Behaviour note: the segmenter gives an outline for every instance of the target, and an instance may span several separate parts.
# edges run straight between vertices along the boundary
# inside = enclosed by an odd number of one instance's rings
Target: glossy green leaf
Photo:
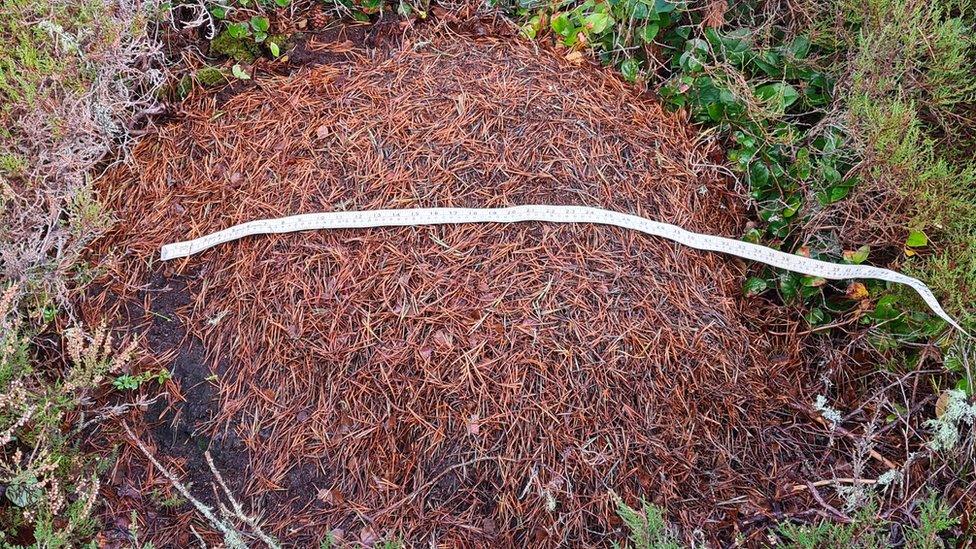
[[[784,272],[779,276],[779,286],[780,292],[785,300],[789,301],[794,299],[798,296],[800,287],[800,277],[794,273]]]

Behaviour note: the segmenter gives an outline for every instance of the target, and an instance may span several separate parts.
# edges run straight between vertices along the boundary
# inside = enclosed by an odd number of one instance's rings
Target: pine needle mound
[[[620,537],[611,490],[629,502],[641,495],[668,509],[670,520],[727,540],[745,517],[760,514],[792,487],[793,465],[818,450],[789,444],[790,403],[812,385],[793,339],[769,335],[741,299],[742,268],[733,260],[617,228],[533,223],[323,231],[247,238],[174,263],[158,264],[158,247],[254,219],[320,211],[446,206],[491,207],[535,203],[588,205],[642,215],[697,231],[736,237],[741,202],[709,166],[709,152],[684,121],[606,73],[565,62],[561,55],[509,37],[474,37],[442,29],[408,36],[393,52],[346,52],[344,61],[265,80],[223,102],[203,95],[185,102],[175,120],[141,142],[130,163],[112,170],[99,184],[120,222],[100,246],[118,257],[85,304],[93,320],[115,310],[148,332],[143,344],[174,371],[170,401],[159,422],[176,426],[192,415],[187,407],[207,408],[205,419],[168,438],[144,424],[139,432],[176,471],[192,476],[203,439],[226,477],[278,538],[307,547],[333,528],[362,543],[398,536],[412,544],[538,546],[605,544]],[[160,481],[142,469],[141,491]],[[213,399],[194,398],[196,387],[209,385]],[[210,380],[191,378],[196,367],[206,368]],[[192,539],[173,527],[171,540]]]

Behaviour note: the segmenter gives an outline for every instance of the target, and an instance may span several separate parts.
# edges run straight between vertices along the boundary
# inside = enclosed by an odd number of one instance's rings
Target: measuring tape
[[[919,280],[890,270],[871,266],[836,264],[774,250],[764,246],[728,238],[701,234],[685,230],[677,226],[627,214],[585,206],[525,205],[501,208],[442,208],[388,209],[305,214],[247,222],[191,240],[166,245],[161,248],[161,260],[167,260],[189,256],[217,245],[253,235],[286,233],[309,230],[412,226],[473,223],[511,223],[531,221],[558,223],[589,223],[615,226],[665,238],[696,249],[724,253],[802,274],[836,280],[860,278],[868,278],[903,284],[914,289],[934,313],[961,332],[966,333],[943,309],[930,289]]]

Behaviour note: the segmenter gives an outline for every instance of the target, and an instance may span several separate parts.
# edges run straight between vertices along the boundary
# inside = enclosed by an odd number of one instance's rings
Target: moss
[[[286,34],[274,34],[269,36],[262,44],[265,51],[271,54],[270,45],[272,43],[276,44],[279,48],[279,52],[283,54],[291,44],[290,37]]]
[[[18,155],[14,153],[2,153],[0,156],[0,173],[12,177],[18,176],[26,166],[26,162]]]
[[[247,37],[243,38],[236,38],[230,35],[229,31],[225,30],[210,42],[211,53],[227,56],[239,62],[252,62],[260,53],[260,49],[256,43],[251,39]]]
[[[196,79],[203,87],[210,87],[227,82],[227,78],[221,69],[209,66],[199,69],[195,74]]]

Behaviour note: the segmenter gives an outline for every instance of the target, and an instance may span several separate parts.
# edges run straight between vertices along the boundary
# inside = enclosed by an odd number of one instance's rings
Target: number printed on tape
[[[166,245],[161,248],[161,260],[167,260],[190,256],[215,246],[249,236],[310,230],[498,222],[503,223],[525,222],[586,223],[617,226],[668,239],[696,249],[724,253],[802,274],[836,280],[841,279],[868,278],[903,284],[912,287],[936,314],[962,333],[967,333],[943,309],[930,289],[919,280],[893,271],[872,266],[837,264],[791,254],[743,241],[691,232],[674,225],[659,222],[633,215],[596,208],[581,206],[525,205],[503,208],[428,208],[315,213],[247,222],[191,240]]]

